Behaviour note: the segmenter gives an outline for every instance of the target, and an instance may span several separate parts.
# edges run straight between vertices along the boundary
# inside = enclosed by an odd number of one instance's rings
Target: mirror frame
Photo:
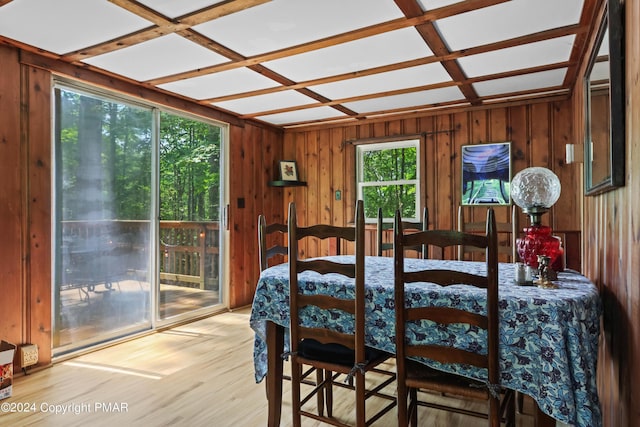
[[[607,9],[601,23],[584,78],[585,116],[584,162],[585,172],[585,195],[590,196],[602,193],[625,185],[625,124],[624,59],[624,7],[619,0],[608,0]],[[598,182],[592,183],[591,160],[592,156],[591,143],[591,128],[589,78],[592,68],[608,25],[609,31],[610,102],[610,139],[609,176]]]

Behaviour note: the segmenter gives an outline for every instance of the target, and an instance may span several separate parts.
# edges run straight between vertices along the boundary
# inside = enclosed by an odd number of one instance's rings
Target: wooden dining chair
[[[296,208],[294,202],[289,205],[288,229],[290,302],[290,353],[292,364],[292,394],[293,426],[300,426],[302,416],[313,418],[336,426],[349,426],[346,422],[333,417],[332,409],[335,374],[347,375],[345,382],[349,385],[351,378],[355,395],[355,426],[361,427],[370,425],[395,406],[395,397],[380,391],[395,380],[395,373],[385,376],[378,386],[365,390],[365,376],[393,355],[365,346],[365,243],[363,202],[357,201],[355,227],[343,227],[328,225],[315,225],[300,228],[297,224]],[[338,238],[354,242],[355,255],[346,263],[321,258],[299,259],[298,242],[306,237],[327,238]],[[347,287],[345,294],[322,293],[320,289],[307,289],[302,278],[298,276],[305,272],[314,272],[320,274],[336,273],[344,276],[348,283],[353,283],[353,288]],[[309,365],[325,371],[324,381],[305,396],[301,398],[300,379],[300,364]],[[301,312],[311,310],[315,316],[333,318],[339,313],[351,320],[339,330],[324,326],[310,325],[302,322],[304,316]],[[303,407],[316,393],[324,393],[327,412],[326,416],[313,413]],[[374,395],[389,400],[373,415],[366,419],[365,401]]]
[[[498,254],[504,254],[507,262],[516,262],[518,259],[516,248],[516,240],[520,232],[519,225],[519,218],[516,204],[511,207],[511,222],[496,222],[496,230],[499,242],[498,247]],[[460,205],[458,208],[458,231],[469,233],[481,234],[485,232],[486,225],[486,221],[467,221],[465,217],[465,206]],[[486,249],[465,245],[458,247],[458,260],[470,260],[474,253],[484,253]],[[505,235],[508,238],[504,239]]]
[[[509,236],[505,239],[501,239],[503,243],[498,245],[498,253],[503,254],[508,262],[517,262],[518,260],[516,241],[520,232],[518,209],[516,205],[511,205],[511,222],[496,222],[496,230],[499,236]],[[474,233],[484,233],[486,226],[485,221],[466,221],[464,213],[466,208],[461,205],[458,208],[458,231]],[[458,246],[458,260],[464,260],[471,259],[474,253],[484,253],[484,249],[470,246]],[[523,410],[524,395],[516,391],[516,408],[520,414]]]
[[[269,260],[279,255],[284,256],[288,256],[288,247],[283,244],[276,244],[268,246],[267,240],[270,235],[279,233],[281,241],[286,238],[288,228],[286,224],[278,223],[273,223],[267,224],[265,216],[260,214],[258,218],[258,247],[260,271],[263,271],[270,266]],[[324,372],[311,367],[303,370],[301,377],[301,382],[309,386],[313,387],[322,382]],[[322,414],[324,410],[324,394],[318,394],[317,399],[317,413]],[[283,375],[281,379],[290,381],[291,377],[288,375]],[[315,381],[310,378],[315,371]]]
[[[497,237],[494,211],[490,208],[487,213],[486,234],[482,235],[446,230],[433,230],[410,234],[404,234],[400,214],[396,212],[394,239],[394,293],[396,316],[396,358],[398,393],[398,426],[407,426],[409,421],[416,427],[417,423],[418,406],[430,406],[459,413],[459,408],[431,404],[424,399],[418,400],[418,390],[428,390],[459,397],[486,400],[489,404],[488,413],[464,411],[467,415],[483,416],[488,418],[490,427],[498,427],[503,417],[507,426],[515,426],[515,413],[513,391],[500,388],[499,357],[498,264]],[[442,248],[459,245],[471,246],[486,249],[486,272],[472,274],[443,268],[437,269],[405,269],[405,247],[417,244],[435,245]],[[477,288],[479,309],[473,312],[462,310],[452,305],[440,306],[429,306],[411,299],[410,286],[419,286],[428,283],[444,286],[463,284]],[[434,322],[434,335],[453,324],[462,331],[477,331],[482,341],[473,341],[480,349],[459,348],[451,345],[445,339],[429,344],[410,341],[412,323]],[[431,368],[417,361],[417,358],[429,359],[445,365],[465,365],[486,369],[487,377],[477,381]]]
[[[393,250],[393,231],[394,226],[393,222],[384,222],[382,208],[378,208],[377,227],[377,255],[382,256],[385,251]],[[403,230],[406,232],[410,232],[423,231],[428,229],[428,210],[425,206],[423,210],[422,221],[409,221],[403,220]],[[424,245],[419,245],[406,249],[416,252],[419,258],[427,258],[427,252],[428,248]],[[386,234],[391,234],[391,240],[386,242],[384,238]]]
[[[275,244],[269,247],[267,240],[269,235],[280,233],[280,241],[284,242],[286,238],[287,228],[287,224],[275,223],[271,223],[267,225],[265,216],[261,214],[258,218],[258,238],[259,260],[260,271],[263,271],[269,267],[269,260],[277,255],[286,256],[288,255],[288,249],[286,245],[282,244]]]

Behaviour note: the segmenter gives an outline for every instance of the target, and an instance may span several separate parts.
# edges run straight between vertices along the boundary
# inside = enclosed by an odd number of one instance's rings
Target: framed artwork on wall
[[[296,161],[290,160],[279,161],[280,180],[285,181],[299,181],[297,168]]]
[[[497,143],[466,145],[461,147],[462,169],[462,192],[462,205],[511,205],[510,191],[511,169],[511,142],[506,142]]]

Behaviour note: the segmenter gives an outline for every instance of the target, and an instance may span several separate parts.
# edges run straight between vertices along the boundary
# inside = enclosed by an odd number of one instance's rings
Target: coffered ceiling
[[[238,116],[285,128],[315,123],[340,122],[456,106],[473,106],[522,99],[568,95],[575,82],[589,36],[595,30],[594,15],[602,0],[182,0],[0,0],[0,41],[27,50],[46,53],[65,61],[224,110]]]

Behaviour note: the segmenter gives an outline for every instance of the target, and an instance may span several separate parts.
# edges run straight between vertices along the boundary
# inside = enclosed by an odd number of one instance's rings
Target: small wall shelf
[[[274,187],[285,187],[302,186],[306,186],[308,182],[300,181],[291,181],[277,180],[273,180],[275,181],[270,181],[269,180],[268,185]]]

